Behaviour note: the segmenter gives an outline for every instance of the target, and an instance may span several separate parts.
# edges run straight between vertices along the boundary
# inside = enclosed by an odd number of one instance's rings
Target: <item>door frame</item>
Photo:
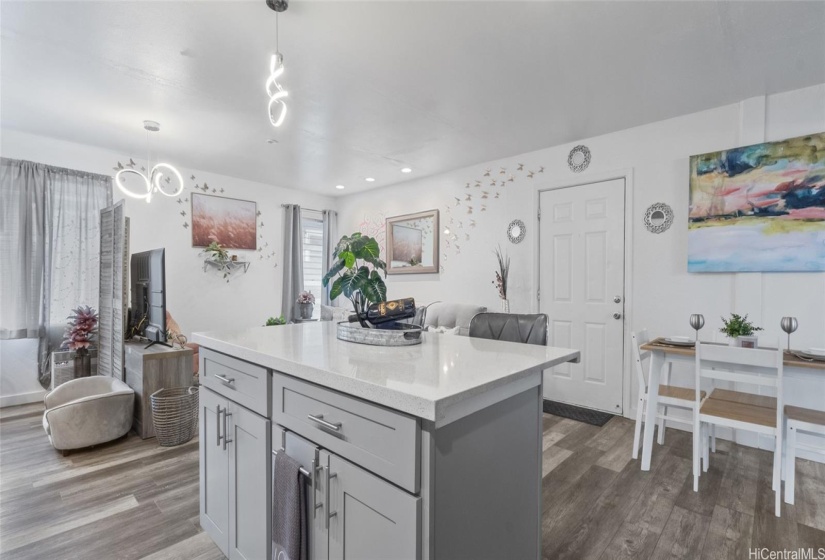
[[[574,187],[623,178],[625,184],[624,211],[624,288],[622,384],[622,410],[620,415],[629,418],[635,417],[631,411],[635,410],[631,397],[632,391],[631,382],[635,379],[630,373],[632,369],[632,353],[630,349],[634,307],[633,294],[633,236],[634,214],[633,210],[634,176],[633,168],[584,173],[574,178],[556,179],[534,185],[533,194],[535,210],[531,219],[533,229],[536,233],[536,241],[533,245],[533,280],[537,296],[541,287],[540,268],[541,245],[540,196],[542,192]],[[535,313],[540,313],[539,297],[532,306]]]

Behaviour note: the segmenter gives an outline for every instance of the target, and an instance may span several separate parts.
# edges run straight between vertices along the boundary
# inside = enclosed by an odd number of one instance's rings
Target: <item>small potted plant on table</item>
[[[313,312],[315,300],[315,296],[309,291],[302,291],[299,295],[297,302],[299,310],[299,319],[311,319]]]
[[[730,346],[739,346],[749,348],[756,348],[758,339],[753,333],[763,330],[761,327],[756,327],[748,319],[748,315],[741,316],[733,312],[729,319],[722,318],[723,326],[720,330],[730,339]]]

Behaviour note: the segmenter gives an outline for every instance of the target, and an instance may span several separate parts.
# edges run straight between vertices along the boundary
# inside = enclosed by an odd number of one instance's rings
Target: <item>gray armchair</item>
[[[459,327],[458,334],[467,336],[471,321],[474,316],[487,310],[486,307],[477,305],[445,302],[435,302],[427,306],[424,323],[426,327],[436,328],[441,327],[452,328]]]
[[[107,442],[118,438],[128,433],[132,426],[134,405],[134,391],[123,382],[109,376],[92,376],[68,381],[46,394],[44,400],[46,410],[43,417],[43,426],[52,445],[59,450],[78,449]]]
[[[493,313],[481,313],[473,317],[469,330],[469,336],[473,337],[540,345],[547,345],[547,333],[548,317],[544,314],[515,314]]]

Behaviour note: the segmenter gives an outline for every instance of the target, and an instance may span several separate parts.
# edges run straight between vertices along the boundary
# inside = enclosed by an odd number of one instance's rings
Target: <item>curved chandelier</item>
[[[276,12],[276,52],[271,56],[269,69],[270,73],[265,85],[266,91],[269,97],[268,110],[269,117],[271,124],[275,127],[280,127],[283,123],[287,113],[287,106],[285,100],[289,93],[276,81],[284,73],[283,55],[279,52],[278,37],[278,13],[285,11],[288,7],[288,0],[266,0],[266,5]]]
[[[177,196],[182,193],[184,186],[182,176],[175,167],[166,163],[157,163],[150,169],[148,177],[139,171],[128,167],[119,170],[115,176],[115,183],[125,195],[137,199],[145,199],[147,203],[151,202],[152,197],[155,192],[171,197]],[[145,190],[141,188],[136,192],[125,185],[123,180],[125,175],[130,173],[137,175],[142,179]],[[147,132],[147,167],[149,166],[148,141],[148,132],[158,132],[161,126],[155,121],[144,121],[144,127]],[[171,175],[177,180],[177,188],[172,192],[167,189],[171,183]],[[168,171],[168,176],[164,171]]]

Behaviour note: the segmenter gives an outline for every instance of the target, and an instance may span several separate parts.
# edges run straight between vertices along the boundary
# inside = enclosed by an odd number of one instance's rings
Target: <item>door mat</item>
[[[544,399],[543,404],[543,412],[601,427],[611,419],[614,415],[609,413],[576,406],[568,404]]]

